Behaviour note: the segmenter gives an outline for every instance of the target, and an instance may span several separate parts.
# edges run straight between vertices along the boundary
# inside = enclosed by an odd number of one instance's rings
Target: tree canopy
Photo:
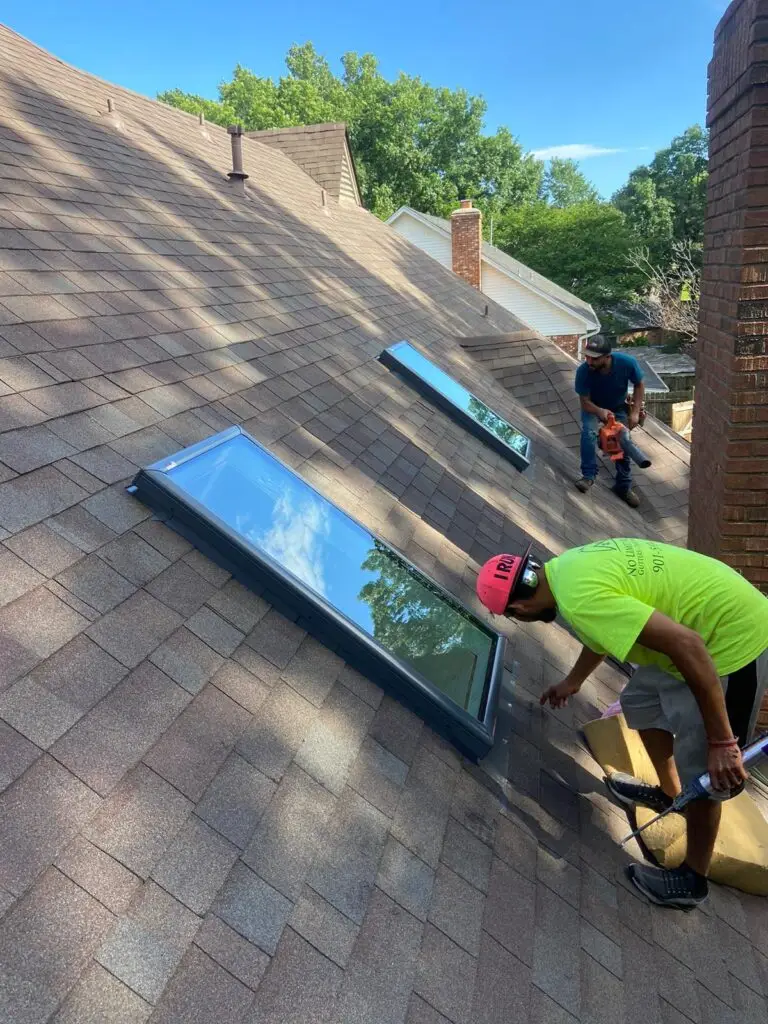
[[[584,203],[593,203],[599,200],[598,192],[586,178],[574,160],[554,157],[550,161],[543,180],[543,196],[555,207],[564,208]]]
[[[507,126],[485,132],[486,101],[463,90],[434,87],[417,76],[401,73],[392,81],[384,77],[373,54],[344,53],[339,76],[309,42],[291,47],[286,58],[286,74],[276,80],[260,76],[238,63],[230,80],[219,85],[217,101],[173,89],[158,95],[160,100],[223,125],[240,123],[247,131],[342,120],[347,125],[364,205],[383,219],[405,204],[425,213],[447,216],[463,198],[472,199],[485,215],[485,231],[499,247],[598,307],[643,293],[650,285],[629,254],[642,251],[661,272],[675,264],[675,254],[683,245],[699,263],[706,203],[707,131],[696,124],[686,130],[648,164],[633,169],[625,186],[606,203],[573,160],[554,158],[546,164],[526,153]]]
[[[347,123],[364,205],[383,218],[405,203],[430,214],[447,215],[462,198],[472,198],[481,207],[499,209],[538,198],[542,183],[543,164],[525,153],[507,128],[501,127],[493,134],[484,134],[485,100],[460,89],[435,88],[418,77],[401,73],[391,82],[382,75],[374,55],[349,52],[342,56],[343,75],[336,77],[326,59],[317,53],[312,43],[291,47],[286,59],[287,73],[277,81],[259,76],[238,64],[230,81],[219,85],[219,100],[213,101],[175,89],[160,94],[158,99],[193,113],[202,112],[208,120],[224,125],[239,122],[246,131],[338,120]]]
[[[642,281],[641,275],[627,264],[628,255],[637,241],[623,214],[610,204],[594,201],[559,207],[540,202],[507,210],[499,220],[495,229],[494,242],[510,254],[593,305],[598,305],[632,296]]]
[[[649,165],[639,167],[630,173],[628,183],[613,196],[613,204],[626,215],[628,223],[657,261],[668,262],[672,257],[673,243],[691,242],[695,248],[703,244],[703,229],[706,206],[708,134],[700,125],[694,125],[673,140],[669,147],[659,151]]]

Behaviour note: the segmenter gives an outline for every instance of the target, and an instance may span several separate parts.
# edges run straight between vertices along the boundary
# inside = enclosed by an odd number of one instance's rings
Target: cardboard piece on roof
[[[768,895],[768,823],[746,790],[723,804],[722,823],[715,847],[710,872],[710,880],[759,895]],[[614,770],[628,773],[657,786],[658,778],[638,733],[627,726],[622,714],[586,723],[584,731],[592,753],[606,773]],[[640,838],[655,860],[663,867],[676,867],[685,857],[685,822],[681,815],[673,813],[646,829]],[[655,815],[650,809],[638,807],[636,812],[637,826],[642,826]]]

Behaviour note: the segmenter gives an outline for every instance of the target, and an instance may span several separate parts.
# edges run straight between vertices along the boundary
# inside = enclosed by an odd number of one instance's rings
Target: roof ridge
[[[347,130],[347,122],[311,122],[306,124],[290,125],[272,128],[247,130],[244,134],[252,136],[261,134],[286,132],[308,130],[338,130],[342,129]]]
[[[157,98],[103,78],[63,59],[4,23],[0,21],[0,30],[20,40],[27,45],[35,48],[46,58],[59,64],[68,70],[93,82],[98,83],[111,90],[116,90],[136,99],[149,103],[166,111],[171,111],[176,114],[197,119],[198,115],[163,102]],[[214,122],[205,120],[206,126],[216,128],[226,134],[226,128]]]

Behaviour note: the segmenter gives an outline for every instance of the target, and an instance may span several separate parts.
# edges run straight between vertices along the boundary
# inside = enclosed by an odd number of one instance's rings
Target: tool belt
[[[646,420],[646,408],[644,402],[641,407],[639,419],[639,424],[642,428]],[[629,415],[632,411],[633,407],[632,399],[628,396],[626,399],[627,414]]]

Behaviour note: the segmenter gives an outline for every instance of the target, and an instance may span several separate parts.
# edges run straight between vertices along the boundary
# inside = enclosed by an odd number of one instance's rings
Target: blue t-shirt
[[[636,359],[625,353],[613,351],[611,370],[607,375],[591,369],[585,361],[576,369],[575,388],[577,394],[588,398],[598,406],[615,412],[621,408],[627,396],[629,383],[636,385],[643,379],[643,373]]]

